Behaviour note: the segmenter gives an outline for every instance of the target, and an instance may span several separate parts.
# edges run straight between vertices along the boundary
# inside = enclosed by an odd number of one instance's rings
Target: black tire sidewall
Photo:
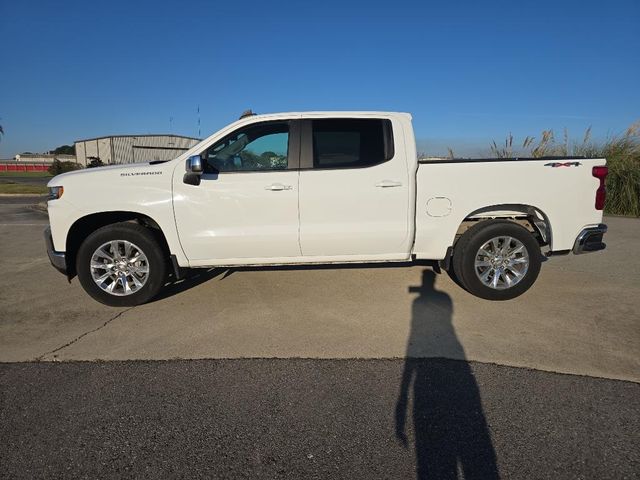
[[[456,252],[456,259],[455,269],[466,289],[475,296],[490,300],[508,300],[520,296],[530,288],[536,280],[540,271],[542,260],[542,256],[538,242],[529,231],[520,225],[509,221],[487,221],[473,227],[465,233],[466,237],[462,245],[460,251]],[[475,256],[481,246],[489,240],[499,236],[510,236],[522,242],[526,249],[529,257],[529,266],[525,277],[513,287],[502,290],[493,289],[483,284],[475,272]]]
[[[163,250],[153,234],[150,230],[135,223],[119,223],[103,227],[90,234],[79,248],[76,260],[76,268],[79,281],[83,288],[92,298],[106,305],[122,307],[139,305],[148,302],[160,291],[166,280],[166,261]],[[149,276],[146,283],[139,291],[127,296],[119,296],[111,295],[100,288],[93,279],[89,268],[92,255],[99,246],[113,240],[126,240],[132,242],[142,249],[149,262]]]

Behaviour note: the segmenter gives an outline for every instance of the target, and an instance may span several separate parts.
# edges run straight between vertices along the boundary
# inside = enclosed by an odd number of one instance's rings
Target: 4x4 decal
[[[543,166],[549,166],[554,168],[563,167],[570,167],[574,166],[577,167],[583,165],[579,162],[575,161],[571,162],[555,162],[547,163]]]

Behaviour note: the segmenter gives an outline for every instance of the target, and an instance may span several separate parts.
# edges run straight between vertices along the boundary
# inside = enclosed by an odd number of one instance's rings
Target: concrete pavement
[[[46,216],[19,204],[0,205],[0,243],[12,253],[0,258],[0,361],[59,360],[105,360],[262,357],[359,358],[443,357],[640,382],[640,220],[610,217],[604,221],[609,225],[606,251],[588,255],[553,258],[545,263],[536,285],[526,295],[509,302],[491,302],[478,299],[458,288],[446,275],[433,276],[427,267],[355,268],[309,268],[196,272],[199,276],[168,289],[164,297],[148,305],[127,309],[109,308],[96,303],[83,292],[76,279],[70,284],[48,264],[42,239]]]

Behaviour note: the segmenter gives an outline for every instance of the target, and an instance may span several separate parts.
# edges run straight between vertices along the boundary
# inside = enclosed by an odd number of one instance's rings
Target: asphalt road
[[[17,225],[28,225],[36,227],[42,227],[48,223],[47,215],[34,208],[36,204],[46,201],[47,196],[32,195],[34,196],[10,195],[0,195],[0,229],[9,229]]]
[[[4,478],[141,478],[434,479],[451,478],[484,479],[632,479],[640,473],[639,431],[640,385],[632,383],[441,359],[404,360],[307,360],[250,359],[152,362],[60,363],[0,364],[0,469]]]
[[[48,264],[41,235],[47,216],[31,207],[37,198],[0,197],[0,244],[7,253],[0,258],[0,362],[0,368],[0,475],[9,478],[57,477],[378,478],[438,478],[454,467],[471,478],[550,478],[638,478],[640,350],[640,220],[609,217],[606,252],[548,260],[536,285],[526,295],[509,302],[484,302],[462,291],[445,275],[435,275],[426,266],[378,268],[312,268],[197,271],[185,282],[168,286],[161,297],[148,305],[126,309],[107,308],[89,299],[75,280],[70,284]]]

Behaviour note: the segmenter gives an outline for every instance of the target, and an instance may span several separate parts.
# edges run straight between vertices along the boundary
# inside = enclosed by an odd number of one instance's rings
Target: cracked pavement
[[[72,340],[50,351],[43,354],[35,359],[37,361],[41,361],[47,359],[57,359],[56,353],[70,346],[79,341],[84,337],[99,331],[113,321],[117,319],[122,315],[135,307],[130,307],[117,313],[112,317],[107,320],[101,325],[91,330],[85,332],[78,336]]]

